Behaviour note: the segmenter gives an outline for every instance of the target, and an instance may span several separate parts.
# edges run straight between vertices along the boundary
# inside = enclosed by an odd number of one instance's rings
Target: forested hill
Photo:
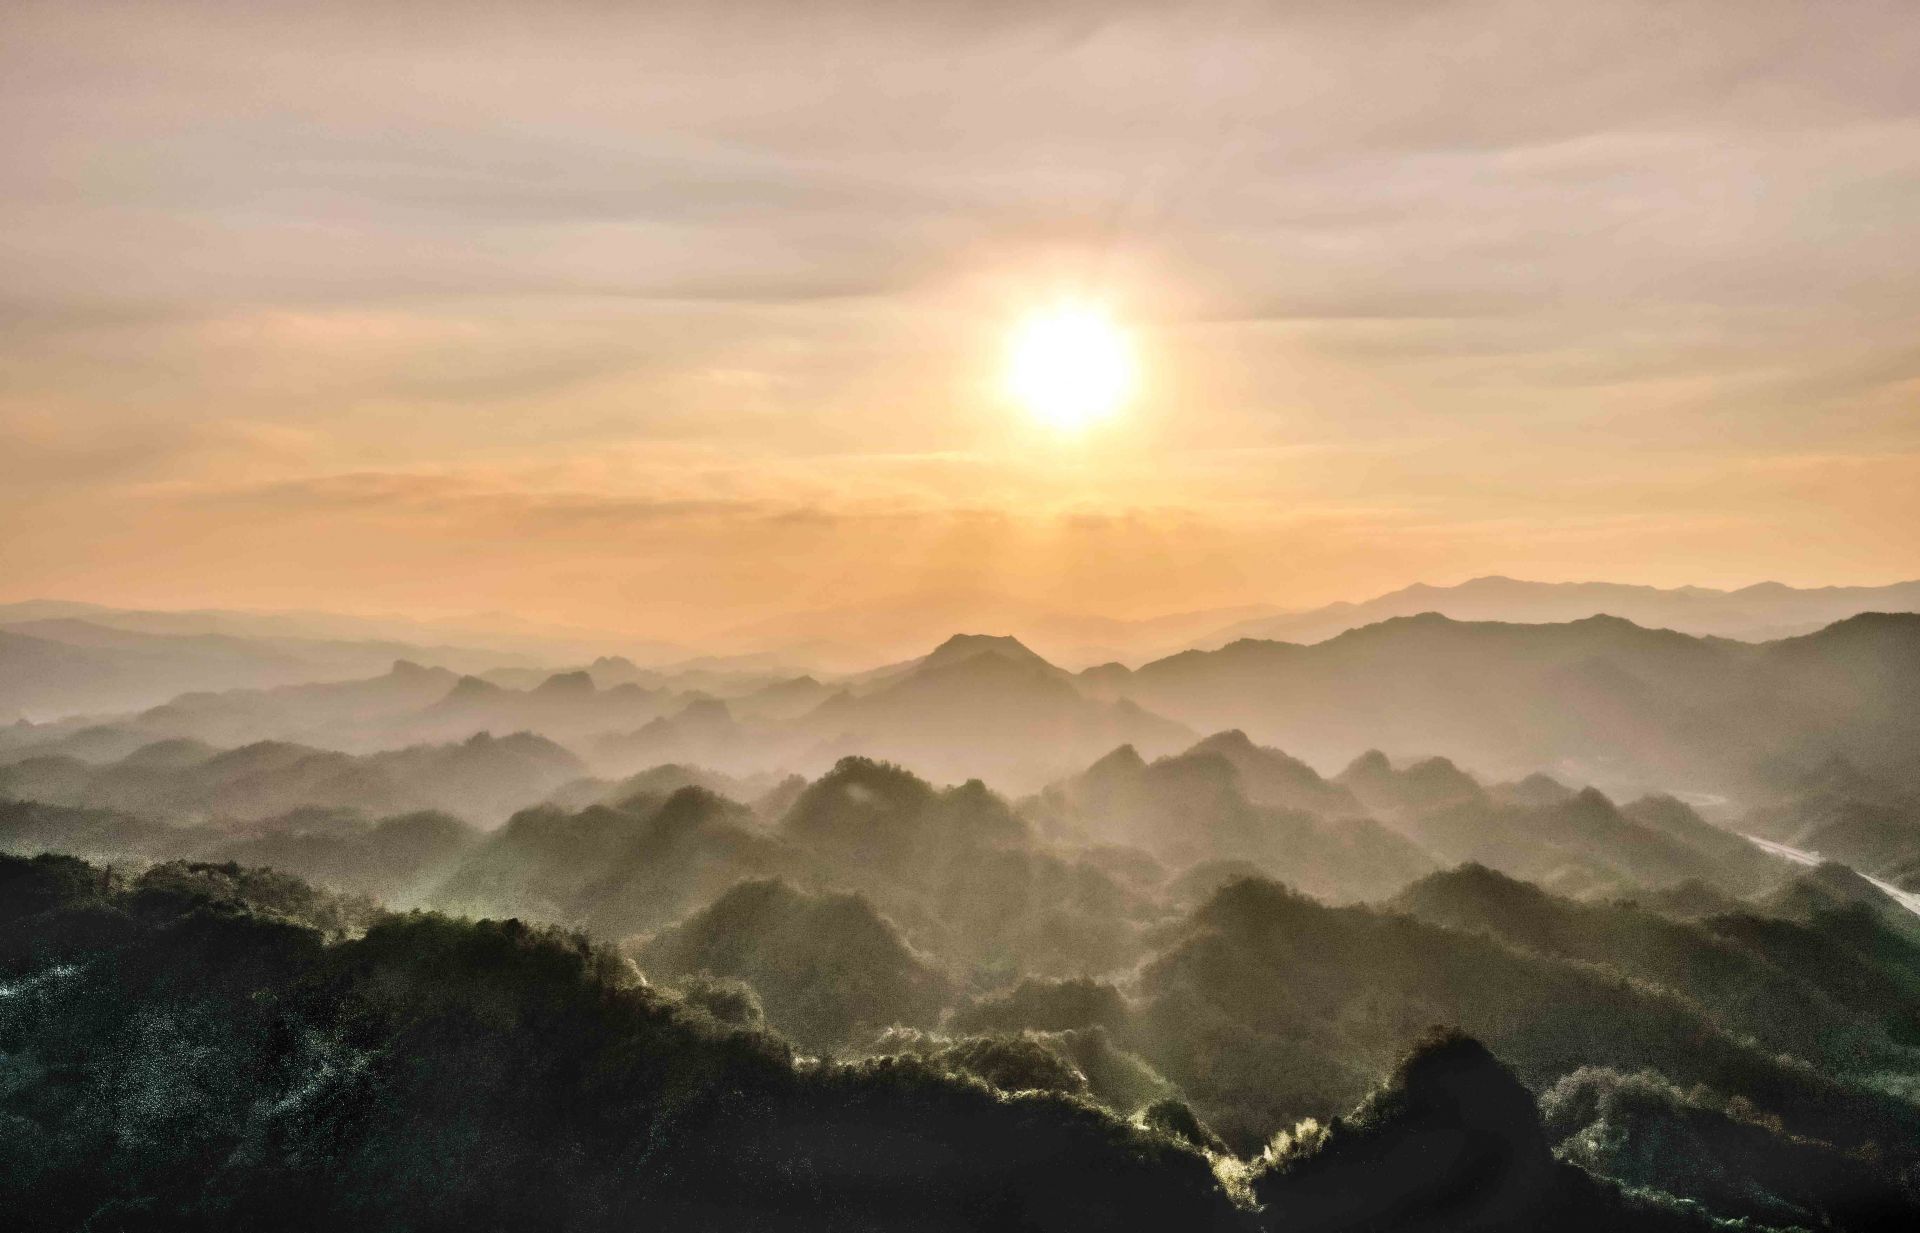
[[[1629,1092],[1600,1071],[1550,1100],[1551,1129],[1518,1078],[1470,1037],[1444,1032],[1418,1044],[1347,1117],[1299,1125],[1243,1161],[1179,1101],[1162,1096],[1124,1117],[1088,1091],[1099,1066],[1061,1066],[1044,1033],[1003,1033],[843,1060],[807,1060],[766,1027],[747,986],[696,978],[666,992],[613,952],[565,930],[383,911],[260,869],[167,863],[130,878],[70,857],[0,858],[0,1048],[7,1060],[0,1115],[0,1203],[18,1229],[797,1229],[1349,1231],[1365,1229],[1708,1229],[1687,1204],[1628,1196],[1551,1150],[1551,1134],[1597,1112],[1617,1118]],[[1707,1122],[1820,1171],[1827,1206],[1858,1230],[1913,1214],[1902,1194],[1862,1162],[1808,1141],[1769,1141],[1763,1126],[1701,1111]]]
[[[675,995],[650,985],[624,959],[573,934],[507,922],[388,915],[278,875],[231,866],[163,865],[130,879],[69,857],[0,858],[0,1047],[7,1061],[0,1116],[0,1202],[15,1229],[450,1229],[1101,1230],[1702,1229],[1700,1218],[1632,1198],[1553,1156],[1530,1094],[1482,1047],[1456,1035],[1423,1043],[1352,1116],[1284,1138],[1269,1155],[1241,1165],[1182,1104],[1162,1100],[1127,1121],[1083,1096],[1012,1036],[989,1048],[811,1063],[758,1023],[755,1001],[707,982]]]

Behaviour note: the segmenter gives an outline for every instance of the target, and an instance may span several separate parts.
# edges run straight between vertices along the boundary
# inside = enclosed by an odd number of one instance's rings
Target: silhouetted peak
[[[1583,812],[1598,812],[1611,815],[1617,813],[1617,809],[1613,801],[1598,789],[1589,785],[1576,792],[1570,803]]]
[[[1015,637],[1003,635],[955,634],[935,648],[922,662],[922,666],[932,667],[960,661],[981,655],[995,655],[1018,662],[1053,667],[1045,659],[1029,649]]]
[[[1355,1121],[1379,1123],[1424,1114],[1455,1122],[1508,1141],[1512,1145],[1536,1149],[1544,1156],[1546,1148],[1532,1094],[1481,1042],[1457,1030],[1436,1029],[1419,1041],[1401,1061],[1383,1088],[1355,1116]]]
[[[1557,805],[1570,800],[1575,796],[1575,790],[1542,772],[1534,772],[1515,782],[1502,785],[1496,790],[1506,799],[1525,806],[1538,807]]]
[[[1085,775],[1092,777],[1101,777],[1119,774],[1133,774],[1145,769],[1146,763],[1133,744],[1129,743],[1121,745],[1098,759],[1087,768]]]
[[[669,796],[664,808],[682,809],[705,808],[712,806],[728,804],[726,798],[703,786],[696,784],[686,784],[674,790]]]
[[[685,943],[695,939],[710,939],[713,946],[737,947],[742,938],[764,937],[798,928],[814,942],[831,946],[882,952],[888,957],[911,962],[915,958],[891,925],[864,895],[849,892],[801,890],[782,877],[742,880],[679,926],[663,940]]]
[[[951,788],[945,794],[946,799],[954,804],[964,806],[1000,804],[998,799],[982,779],[970,778],[962,783]]]
[[[1403,783],[1427,799],[1435,799],[1436,794],[1448,794],[1452,796],[1478,797],[1483,791],[1477,780],[1446,757],[1434,756],[1415,761],[1403,771],[1400,776]]]
[[[654,815],[655,832],[696,830],[710,823],[730,818],[743,821],[749,812],[744,807],[700,785],[688,784],[673,791]]]
[[[472,675],[463,675],[454,684],[443,700],[447,702],[470,700],[500,695],[506,692],[502,687]]]
[[[1533,772],[1519,781],[1519,786],[1532,790],[1540,791],[1569,792],[1569,788],[1558,780],[1543,772]]]
[[[1392,774],[1393,769],[1390,761],[1384,753],[1377,749],[1371,749],[1356,757],[1340,774],[1337,778],[1343,781],[1351,779],[1372,779]]]
[[[1283,884],[1265,876],[1236,877],[1219,887],[1194,913],[1194,919],[1233,930],[1257,931],[1305,912],[1312,913],[1321,910],[1320,905]]]
[[[863,813],[890,815],[919,808],[932,799],[933,787],[903,767],[861,756],[846,756],[798,796],[782,825],[789,829],[827,833],[838,832]]]
[[[1626,618],[1606,613],[1595,613],[1590,615],[1572,620],[1568,623],[1571,627],[1593,629],[1641,629],[1638,624]]]
[[[394,661],[388,673],[390,677],[401,679],[415,679],[434,675],[436,671],[411,660],[399,659]]]
[[[1428,610],[1416,613],[1394,616],[1344,631],[1329,641],[1336,642],[1357,643],[1395,637],[1410,631],[1429,631],[1466,626],[1467,622],[1458,621],[1437,611]]]
[[[775,877],[743,881],[732,887],[696,916],[696,920],[727,917],[736,920],[757,917],[769,912],[784,912],[804,903],[808,897],[783,878]]]
[[[574,697],[591,695],[597,691],[590,673],[584,669],[552,674],[535,689],[536,694],[546,697]]]
[[[859,755],[848,755],[839,759],[829,773],[818,782],[872,778],[882,778],[892,781],[907,781],[922,783],[918,776],[895,764]]]
[[[1024,658],[989,652],[924,664],[903,678],[893,689],[908,690],[933,682],[954,683],[982,688],[1021,688],[1036,684],[1053,692],[1078,695],[1069,675],[1037,658]]]
[[[572,754],[553,741],[535,732],[521,729],[497,737],[490,731],[479,731],[467,738],[459,747],[473,749],[494,748],[523,755],[550,756],[571,762],[576,760]]]
[[[1249,754],[1257,752],[1259,748],[1243,730],[1236,728],[1221,731],[1204,738],[1193,746],[1188,752],[1216,752],[1224,754],[1242,753]]]
[[[1564,1228],[1546,1208],[1554,1191],[1555,1166],[1532,1094],[1481,1043],[1457,1031],[1435,1029],[1412,1048],[1385,1082],[1350,1115],[1337,1119],[1323,1134],[1276,1141],[1275,1154],[1251,1182],[1258,1201],[1287,1216],[1287,1226],[1315,1231],[1360,1228],[1442,1230]]]
[[[1409,885],[1393,902],[1398,905],[1419,912],[1461,906],[1508,909],[1521,902],[1538,902],[1549,898],[1547,892],[1532,884],[1507,875],[1478,862],[1467,862],[1457,866],[1430,874]]]
[[[1297,645],[1280,640],[1257,638],[1238,638],[1226,644],[1216,654],[1230,654],[1235,657],[1246,658],[1264,655],[1278,655],[1300,649]],[[1167,660],[1178,660],[1189,657],[1202,658],[1208,653],[1201,651],[1187,651],[1171,656]]]

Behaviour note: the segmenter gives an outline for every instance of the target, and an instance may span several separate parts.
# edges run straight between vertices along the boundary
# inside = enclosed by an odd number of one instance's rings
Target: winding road
[[[1742,834],[1745,838],[1766,852],[1801,865],[1813,867],[1827,862],[1820,854],[1749,834]],[[1920,893],[1910,892],[1879,878],[1853,870],[1869,883],[1884,893],[1901,906],[1920,916]]]

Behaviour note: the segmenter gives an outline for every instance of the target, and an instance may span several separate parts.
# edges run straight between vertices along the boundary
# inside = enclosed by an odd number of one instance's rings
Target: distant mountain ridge
[[[401,659],[478,672],[519,661],[512,653],[440,644],[429,646],[390,640],[353,640],[233,633],[204,630],[142,628],[113,616],[46,615],[10,621],[5,617],[38,610],[32,605],[0,605],[0,717],[24,715],[45,719],[80,713],[138,709],[161,704],[183,693],[296,685],[367,675]]]
[[[261,819],[303,808],[364,809],[384,815],[437,809],[491,825],[585,775],[587,769],[570,752],[540,736],[522,732],[496,737],[482,732],[453,744],[408,746],[360,756],[283,741],[260,741],[223,751],[191,741],[171,740],[146,745],[117,760],[93,764],[69,755],[30,756],[0,767],[0,798],[77,807],[148,812],[183,819]]]
[[[1598,615],[1613,615],[1646,627],[1755,641],[1808,633],[1861,612],[1920,612],[1920,579],[1879,586],[1796,588],[1772,581],[1732,590],[1690,586],[1667,588],[1606,582],[1547,583],[1489,575],[1448,587],[1419,583],[1360,602],[1339,602],[1313,610],[1260,617],[1228,625],[1193,645],[1212,650],[1243,638],[1311,643],[1390,618],[1432,612],[1463,621],[1557,623]]]
[[[650,659],[680,659],[692,653],[688,648],[622,636],[612,631],[553,626],[504,612],[477,613],[459,617],[411,617],[394,614],[374,616],[316,610],[164,609],[139,608],[61,599],[29,599],[0,603],[0,627],[45,620],[75,620],[134,633],[180,636],[213,635],[267,641],[378,643],[409,646],[418,650],[480,652],[493,664],[571,658],[618,643],[627,654],[644,654]]]
[[[1390,619],[1311,644],[1243,639],[1213,651],[1189,650],[1133,669],[1108,664],[1080,674],[1081,686],[1097,697],[1123,699],[1199,730],[1238,727],[1257,740],[1326,766],[1373,747],[1440,754],[1508,776],[1548,768],[1582,781],[1636,789],[1740,791],[1804,771],[1837,754],[1872,773],[1910,780],[1912,751],[1920,741],[1920,614],[1861,613],[1799,637],[1755,643],[1650,628],[1610,615],[1553,624],[1471,622],[1427,613]]]
[[[691,762],[736,775],[821,769],[848,753],[898,761],[942,781],[979,775],[1008,791],[1032,791],[1126,743],[1151,759],[1230,728],[1318,767],[1340,767],[1369,749],[1450,759],[1516,780],[1538,770],[1612,791],[1697,793],[1759,802],[1836,756],[1872,777],[1916,789],[1911,752],[1920,742],[1920,614],[1859,614],[1807,635],[1759,643],[1649,628],[1610,614],[1561,623],[1467,622],[1427,613],[1393,618],[1313,644],[1242,639],[1218,650],[1187,650],[1133,669],[1113,663],[1071,674],[1008,635],[954,635],[923,657],[838,681],[791,678],[768,700],[756,689],[729,698],[626,682],[601,687],[585,669],[551,673],[522,689],[403,662],[378,678],[225,693],[191,692],[136,715],[12,727],[0,741],[12,757],[55,750],[68,739],[104,746],[98,727],[233,745],[265,736],[358,751],[524,729],[576,746],[600,773],[617,777],[661,762]],[[15,642],[76,654],[86,650],[11,635]],[[1300,770],[1275,761],[1258,772],[1284,779]],[[1213,752],[1245,762],[1247,754],[1226,745]]]

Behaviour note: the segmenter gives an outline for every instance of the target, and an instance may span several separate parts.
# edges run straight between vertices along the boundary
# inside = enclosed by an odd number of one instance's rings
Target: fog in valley
[[[0,4],[0,1233],[1915,1233],[1920,1221],[1920,11],[1915,0],[1031,0],[482,0],[7,0]]]
[[[758,1221],[771,1206],[814,1203],[834,1227],[988,1227],[1006,1211],[1030,1227],[1705,1228],[1708,1215],[1761,1227],[1891,1228],[1920,1214],[1920,893],[1920,613],[1855,612],[1811,632],[1758,642],[1645,627],[1603,612],[1544,624],[1399,615],[1307,643],[1253,639],[1070,671],[1006,634],[955,634],[918,656],[842,674],[607,657],[542,664],[472,646],[419,646],[377,671],[338,641],[305,659],[271,635],[151,633],[152,613],[11,624],[8,704],[29,712],[0,735],[0,913],[6,917],[7,1189],[47,1229],[105,1211],[299,1224],[287,1186],[327,1213],[369,1207],[397,1225],[627,1218]],[[199,674],[208,686],[117,711],[109,705]]]

